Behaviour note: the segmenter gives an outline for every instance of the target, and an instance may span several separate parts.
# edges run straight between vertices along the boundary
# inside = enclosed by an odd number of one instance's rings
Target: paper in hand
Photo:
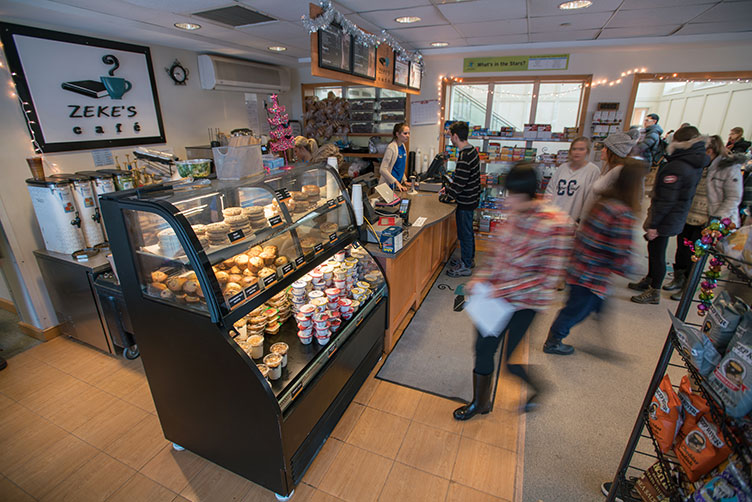
[[[508,323],[515,311],[514,307],[504,300],[500,298],[496,298],[492,296],[492,287],[487,283],[478,283],[466,298],[465,310],[468,314],[482,337],[499,336]]]

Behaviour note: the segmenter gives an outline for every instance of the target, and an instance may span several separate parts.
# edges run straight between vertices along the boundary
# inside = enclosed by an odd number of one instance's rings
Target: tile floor
[[[271,492],[187,451],[176,452],[163,436],[140,362],[115,358],[67,338],[56,338],[10,359],[8,368],[0,373],[0,500],[7,501],[260,501],[275,500]],[[514,412],[520,401],[520,386],[502,374],[494,412],[461,424],[450,416],[457,403],[373,378],[373,371],[295,491],[293,501],[440,501],[485,502],[518,500],[521,450],[518,440],[525,419]]]

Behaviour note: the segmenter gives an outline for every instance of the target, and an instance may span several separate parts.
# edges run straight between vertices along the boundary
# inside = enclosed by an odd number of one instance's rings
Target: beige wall
[[[0,73],[0,118],[0,150],[3,154],[0,164],[4,180],[0,185],[0,220],[17,262],[17,267],[27,294],[15,295],[16,299],[24,298],[27,305],[18,311],[30,313],[21,319],[43,329],[55,325],[57,321],[34,258],[33,251],[44,247],[24,180],[31,175],[24,159],[34,154],[17,100],[10,97],[10,76],[4,68]],[[151,53],[167,142],[163,145],[148,145],[155,148],[171,147],[178,157],[185,158],[185,146],[203,145],[208,143],[208,127],[217,127],[226,132],[239,127],[249,127],[243,92],[208,91],[200,88],[196,53],[169,48],[152,46]],[[72,172],[94,168],[91,150],[45,155],[48,166],[61,172]],[[186,86],[175,86],[163,68],[169,67],[176,58],[191,71]],[[132,152],[135,147],[112,149],[117,156]],[[280,102],[289,106],[290,94],[280,96]],[[138,40],[120,40],[138,44]]]

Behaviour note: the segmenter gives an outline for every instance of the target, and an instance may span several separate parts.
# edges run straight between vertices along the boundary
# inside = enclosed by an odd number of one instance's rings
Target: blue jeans
[[[604,304],[604,299],[593,293],[590,289],[576,285],[570,285],[569,295],[565,306],[558,314],[550,329],[551,335],[555,338],[560,340],[568,336],[570,329],[587,318],[591,312],[600,313]]]
[[[474,263],[475,248],[473,226],[473,210],[458,209],[455,214],[458,239],[460,243],[461,259],[465,267],[470,268]]]

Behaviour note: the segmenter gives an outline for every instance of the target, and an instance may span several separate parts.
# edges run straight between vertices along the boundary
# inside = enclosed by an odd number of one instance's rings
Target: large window
[[[540,78],[524,80],[505,78],[483,80],[474,78],[472,83],[457,83],[448,85],[444,95],[449,99],[444,106],[448,111],[445,120],[469,122],[471,126],[485,127],[494,132],[511,126],[520,136],[526,123],[550,124],[552,132],[563,132],[565,127],[582,127],[584,120],[584,100],[590,81],[590,77],[576,77]]]

